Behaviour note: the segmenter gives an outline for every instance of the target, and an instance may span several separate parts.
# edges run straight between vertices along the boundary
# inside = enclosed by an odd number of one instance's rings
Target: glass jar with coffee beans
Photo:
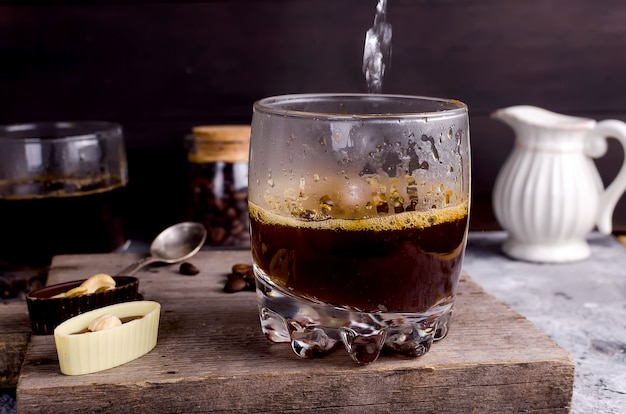
[[[187,220],[203,223],[208,230],[207,245],[219,247],[246,248],[250,246],[247,197],[248,173],[248,158],[250,134],[250,126],[242,125],[215,125],[194,127],[191,134],[186,137],[187,154],[189,173],[189,191],[186,216]]]

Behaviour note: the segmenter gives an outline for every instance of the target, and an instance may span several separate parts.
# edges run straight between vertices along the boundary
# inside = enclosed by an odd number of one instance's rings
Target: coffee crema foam
[[[349,219],[329,218],[322,220],[305,220],[291,216],[285,216],[270,212],[256,205],[249,201],[249,211],[252,219],[266,224],[322,230],[361,231],[390,231],[411,228],[423,229],[428,227],[461,219],[468,216],[469,203],[466,201],[458,205],[424,211],[411,211],[358,219]]]

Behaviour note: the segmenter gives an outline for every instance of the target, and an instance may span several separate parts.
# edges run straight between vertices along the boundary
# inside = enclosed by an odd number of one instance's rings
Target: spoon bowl
[[[150,248],[150,256],[144,258],[133,263],[121,271],[118,275],[130,276],[142,268],[150,264],[157,262],[171,264],[186,260],[193,256],[202,248],[207,236],[206,228],[201,223],[193,222],[181,222],[165,229],[152,241]]]

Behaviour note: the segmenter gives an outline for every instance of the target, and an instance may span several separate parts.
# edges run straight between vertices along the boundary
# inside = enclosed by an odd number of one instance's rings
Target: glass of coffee
[[[43,283],[52,257],[59,254],[110,252],[126,244],[124,229],[124,200],[127,181],[127,163],[122,131],[120,125],[104,122],[51,122],[42,123],[6,125],[0,126],[0,274],[4,297],[16,296]]]
[[[461,101],[410,96],[354,94],[305,94],[265,98],[255,103],[252,123],[249,180],[249,205],[253,259],[262,331],[273,342],[290,342],[293,350],[300,357],[311,357],[325,353],[341,343],[356,362],[362,364],[373,362],[384,347],[412,356],[424,355],[433,343],[446,335],[461,271],[466,241],[470,200],[470,152],[468,110]]]

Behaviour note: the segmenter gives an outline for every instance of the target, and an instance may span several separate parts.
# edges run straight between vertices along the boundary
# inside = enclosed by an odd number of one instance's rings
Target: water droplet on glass
[[[316,212],[313,210],[303,210],[298,216],[302,219],[308,221],[314,220],[316,216]]]
[[[334,203],[330,196],[326,195],[325,195],[321,197],[319,201],[320,205],[331,207],[335,204]]]

